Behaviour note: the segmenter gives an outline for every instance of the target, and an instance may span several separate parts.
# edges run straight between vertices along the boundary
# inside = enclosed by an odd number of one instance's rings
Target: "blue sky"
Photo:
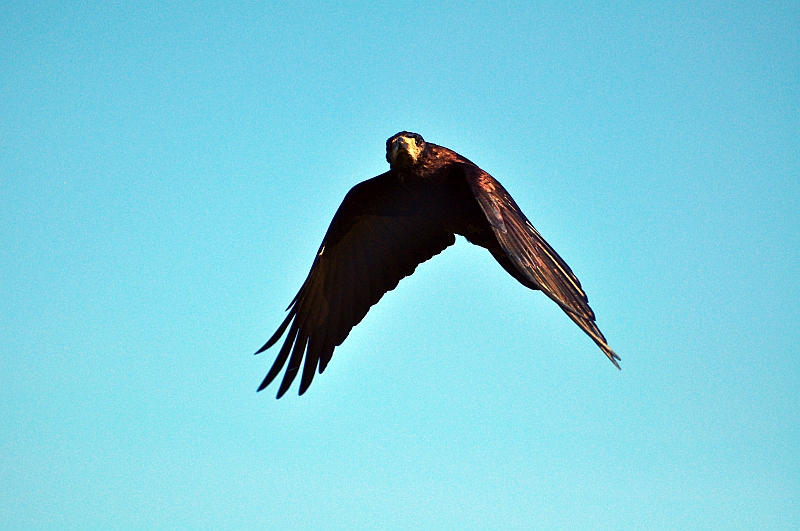
[[[0,512],[6,529],[800,529],[800,111],[800,10],[796,2],[566,3],[175,3],[4,3],[0,8]],[[341,200],[351,185],[385,171],[384,140],[404,128],[465,155],[500,180],[582,281],[603,331],[622,359],[620,372],[550,300],[517,284],[484,251],[461,240],[388,293],[353,332],[304,396],[255,393],[276,352],[252,356],[280,323]]]

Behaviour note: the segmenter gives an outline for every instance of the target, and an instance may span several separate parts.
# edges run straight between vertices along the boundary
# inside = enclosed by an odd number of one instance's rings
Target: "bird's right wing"
[[[588,303],[588,299],[579,281],[567,264],[536,230],[504,187],[490,175],[471,163],[464,162],[462,166],[473,193],[504,251],[519,272],[534,285],[560,306],[563,310],[600,348],[617,368],[619,357],[609,346],[595,322],[595,316]]]
[[[288,334],[274,363],[258,390],[262,390],[274,380],[288,360],[288,365],[277,396],[281,397],[292,383],[305,356],[305,362],[299,392],[302,396],[310,384],[317,369],[322,373],[331,359],[334,348],[343,342],[352,328],[362,320],[371,306],[377,303],[385,293],[395,288],[401,279],[412,274],[419,264],[431,258],[455,242],[454,234],[445,230],[425,204],[401,186],[395,174],[388,172],[356,186],[348,193],[333,219],[306,280],[288,309],[290,313],[276,332],[257,353],[262,352],[275,344],[288,328]]]

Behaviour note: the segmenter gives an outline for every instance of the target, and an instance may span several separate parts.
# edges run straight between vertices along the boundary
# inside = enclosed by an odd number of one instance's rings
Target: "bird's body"
[[[413,273],[416,267],[454,243],[456,234],[490,251],[504,269],[526,287],[543,291],[563,309],[595,342],[616,366],[618,359],[595,324],[595,318],[578,280],[567,265],[536,231],[507,192],[495,179],[468,160],[449,149],[426,142],[416,133],[401,132],[387,140],[388,172],[359,184],[349,191],[335,215],[325,236],[306,280],[288,309],[290,313],[271,339],[257,352],[262,352],[276,343],[288,328],[287,338],[259,391],[276,377],[288,360],[289,364],[278,392],[279,399],[290,386],[305,356],[300,395],[308,388],[316,371],[323,372],[334,350],[384,293],[395,288],[402,278]]]

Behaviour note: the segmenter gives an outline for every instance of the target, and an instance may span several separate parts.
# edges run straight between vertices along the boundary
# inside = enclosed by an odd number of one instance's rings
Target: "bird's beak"
[[[409,151],[409,144],[405,137],[398,137],[394,142],[392,148],[392,158],[396,159],[398,154],[402,151],[408,153]]]
[[[395,139],[392,145],[391,154],[392,161],[403,167],[413,165],[419,157],[421,151],[421,147],[416,145],[416,141],[412,138],[400,137]]]

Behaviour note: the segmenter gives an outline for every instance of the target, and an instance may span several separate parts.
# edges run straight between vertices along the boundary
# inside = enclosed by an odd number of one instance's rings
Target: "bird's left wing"
[[[609,346],[595,322],[595,316],[588,303],[588,299],[579,281],[570,268],[533,226],[510,195],[496,179],[473,164],[465,161],[461,165],[474,195],[506,254],[520,273],[561,307],[564,312],[596,343],[617,368],[619,357]]]
[[[302,396],[310,384],[317,369],[322,373],[330,360],[334,349],[344,341],[352,328],[362,320],[371,306],[377,303],[385,293],[395,288],[401,279],[412,274],[419,264],[431,258],[455,242],[454,234],[445,230],[436,219],[435,211],[427,207],[424,198],[413,195],[401,185],[395,174],[389,172],[358,184],[347,194],[331,223],[306,280],[288,309],[290,313],[276,332],[257,353],[264,351],[276,343],[288,328],[287,337],[274,363],[258,390],[262,390],[274,380],[288,360],[288,365],[278,392],[278,399],[286,392],[296,376],[304,356],[305,362],[299,392]]]

